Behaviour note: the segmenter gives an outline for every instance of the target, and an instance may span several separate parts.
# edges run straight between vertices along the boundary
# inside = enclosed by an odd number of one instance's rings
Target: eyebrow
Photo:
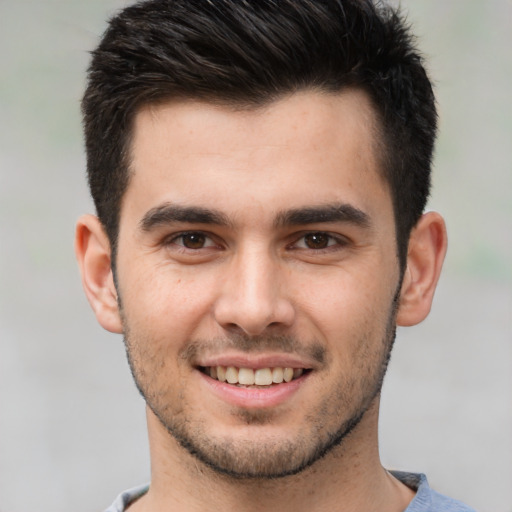
[[[299,225],[334,222],[342,222],[351,224],[368,229],[371,227],[371,221],[369,215],[363,211],[349,204],[333,204],[329,205],[324,205],[293,209],[280,212],[277,216],[275,222],[275,227],[283,227]]]
[[[148,211],[141,220],[139,224],[142,231],[147,232],[159,226],[180,222],[184,223],[199,224],[208,224],[224,226],[228,226],[232,224],[225,215],[218,211],[201,207],[189,206],[189,207],[169,203],[165,203]]]
[[[337,204],[335,205],[327,205],[313,206],[282,211],[278,213],[274,222],[274,227],[286,227],[311,224],[334,222],[343,222],[353,224],[365,228],[371,228],[370,216],[354,206],[347,204]],[[166,203],[149,210],[139,222],[141,231],[148,232],[159,226],[177,223],[204,224],[224,226],[232,226],[232,223],[225,214],[217,210],[202,207],[190,206],[183,206],[170,203]]]

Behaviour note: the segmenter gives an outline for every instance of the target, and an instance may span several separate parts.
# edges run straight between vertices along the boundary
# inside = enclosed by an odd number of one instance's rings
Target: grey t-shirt
[[[405,512],[475,512],[474,510],[461,502],[440,494],[430,488],[425,475],[404,472],[390,471],[394,476],[410,488],[416,491],[416,495],[407,508]],[[119,495],[114,502],[105,512],[124,512],[128,507],[131,504],[147,492],[149,488],[149,483],[141,486],[125,491]]]

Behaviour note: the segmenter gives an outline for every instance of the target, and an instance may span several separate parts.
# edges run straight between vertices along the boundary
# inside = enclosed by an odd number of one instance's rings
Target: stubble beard
[[[149,408],[169,434],[191,455],[218,474],[236,479],[253,480],[257,479],[272,480],[300,473],[314,464],[341,444],[356,428],[380,394],[395,338],[396,324],[397,296],[395,296],[378,355],[370,368],[363,359],[360,371],[363,375],[358,382],[341,380],[336,390],[323,400],[315,417],[308,417],[308,426],[292,439],[266,439],[263,445],[251,439],[238,440],[214,439],[208,435],[204,423],[190,421],[182,412],[187,409],[188,404],[183,403],[178,414],[172,413],[171,404],[161,402],[162,394],[153,392],[148,374],[142,367],[140,353],[133,347],[142,347],[147,340],[132,340],[125,321],[125,344],[129,365],[137,387]],[[235,412],[246,425],[261,425],[272,422],[273,411],[254,412],[239,410]],[[350,412],[348,417],[340,418],[334,427],[326,430],[324,420],[335,411]],[[289,345],[300,345],[297,340],[287,337],[275,338],[265,338],[264,346],[274,346],[285,339]],[[318,344],[310,343],[310,352],[325,350]],[[241,345],[248,346],[254,343],[254,339],[244,338]],[[364,338],[359,342],[367,347],[371,346],[371,340]],[[360,389],[353,389],[359,385]]]

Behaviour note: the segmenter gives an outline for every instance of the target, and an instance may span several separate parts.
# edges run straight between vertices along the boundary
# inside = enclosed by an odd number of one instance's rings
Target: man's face
[[[388,188],[379,175],[373,137],[374,116],[365,94],[352,91],[337,95],[303,92],[255,110],[236,110],[193,101],[171,103],[142,110],[136,117],[132,150],[132,176],[122,204],[117,265],[117,281],[129,359],[136,381],[153,414],[173,437],[207,464],[221,471],[242,476],[277,476],[292,473],[315,461],[340,440],[375,404],[394,334],[396,294],[400,284],[392,206]]]

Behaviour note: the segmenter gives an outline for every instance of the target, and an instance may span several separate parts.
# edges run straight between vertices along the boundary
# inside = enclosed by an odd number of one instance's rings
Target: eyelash
[[[347,246],[349,242],[345,237],[338,235],[334,235],[324,231],[310,231],[302,233],[299,237],[294,237],[293,241],[287,245],[287,249],[294,250],[312,251],[316,253],[320,253],[335,250],[340,247]],[[214,240],[210,234],[200,231],[189,231],[175,234],[171,237],[164,240],[164,246],[174,245],[184,251],[190,251],[194,252],[213,247],[221,247]],[[200,242],[202,240],[208,245],[204,245],[195,248],[186,246],[183,239],[188,236],[197,236]],[[307,246],[306,237],[317,237],[318,241],[327,243],[326,247],[321,247],[315,248]],[[302,247],[298,246],[301,241]],[[177,243],[180,239],[182,243]]]
[[[176,234],[171,237],[164,240],[164,245],[174,245],[181,248],[183,250],[191,251],[195,251],[205,249],[219,245],[215,243],[210,235],[201,231],[189,231]],[[205,240],[211,242],[208,245],[196,248],[188,247],[184,243],[184,237],[189,236],[194,236],[194,235]],[[181,239],[182,243],[178,243],[176,242]]]
[[[304,233],[291,244],[290,243],[290,248],[296,250],[315,251],[313,252],[320,253],[335,250],[341,247],[348,245],[349,241],[345,237],[338,235],[334,235],[328,232],[322,231],[311,231]],[[312,248],[314,247],[306,247],[307,242],[305,241],[307,237],[317,237],[320,241],[324,241],[328,244],[324,247]],[[304,246],[305,247],[297,247],[298,243],[302,241]]]

